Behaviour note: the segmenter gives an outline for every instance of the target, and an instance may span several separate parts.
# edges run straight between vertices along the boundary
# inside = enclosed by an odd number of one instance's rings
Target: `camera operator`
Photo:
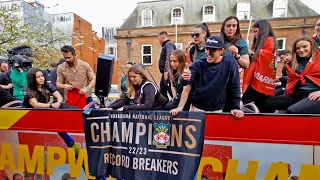
[[[13,67],[14,65],[14,68],[11,73],[10,77],[13,85],[13,97],[19,100],[23,101],[24,99],[24,94],[23,90],[26,85],[27,79],[26,77],[27,73],[27,69],[25,70],[22,65],[24,60],[26,60],[23,56],[19,55],[16,55],[12,57],[12,58],[14,62]]]
[[[1,61],[0,62],[0,87],[6,90],[12,95],[13,91],[13,87],[10,77],[11,71],[9,71],[9,67],[8,63],[4,60],[3,60]]]

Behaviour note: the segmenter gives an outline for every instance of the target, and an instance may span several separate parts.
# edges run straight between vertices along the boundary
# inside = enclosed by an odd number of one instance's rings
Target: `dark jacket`
[[[42,70],[43,76],[45,77],[46,81],[51,81],[50,72],[50,70],[48,69],[44,70]]]
[[[196,45],[195,45],[191,47],[189,51],[190,58],[191,62],[195,62],[193,61],[200,59],[205,59],[206,57],[205,52],[205,48],[201,49],[198,49],[200,48]]]
[[[168,100],[164,97],[161,94],[157,89],[153,83],[149,81],[144,81],[139,85],[135,86],[135,97],[133,100],[134,104],[129,106],[130,102],[124,99],[120,99],[120,100],[113,103],[108,106],[109,108],[116,109],[123,107],[123,110],[149,110],[162,109],[168,102]]]
[[[282,70],[282,76],[283,77],[279,78],[279,80],[281,83],[281,87],[285,87],[284,88],[286,87],[288,78],[286,70],[286,66],[284,66]]]
[[[12,83],[11,78],[10,80],[11,71],[7,71],[9,72],[0,73],[0,85],[5,85],[5,86],[11,83]],[[13,93],[13,88],[9,89],[5,89],[12,95]]]
[[[6,104],[15,100],[12,95],[8,93],[8,91],[1,87],[0,88],[0,107],[1,107]]]
[[[238,65],[235,59],[231,56],[223,56],[223,59],[218,63],[209,63],[206,61],[197,61],[193,62],[190,68],[191,74],[191,79],[188,81],[184,81],[184,84],[194,85],[194,93],[191,98],[191,103],[197,108],[207,111],[212,111],[224,109],[227,98],[231,101],[231,109],[240,109],[241,92],[240,91],[240,82],[238,69]]]
[[[159,69],[162,74],[163,74],[163,73],[168,71],[168,57],[171,52],[175,50],[176,50],[176,46],[169,40],[166,41],[162,43],[162,48],[159,60]]]
[[[54,87],[56,87],[57,75],[57,68],[53,69],[50,73],[51,83]],[[63,99],[65,99],[64,96],[65,92],[64,94],[64,90],[60,89],[58,89],[58,90],[61,95]]]

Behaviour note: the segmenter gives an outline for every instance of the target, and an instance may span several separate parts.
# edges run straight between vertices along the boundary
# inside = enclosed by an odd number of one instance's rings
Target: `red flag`
[[[306,77],[319,86],[320,86],[320,50],[319,50],[314,60],[308,62],[305,69],[299,74],[298,74],[288,65],[286,65],[288,78],[288,81],[286,89],[286,94],[291,94],[293,93],[293,89],[300,80],[301,84],[305,84],[306,82],[305,77]]]

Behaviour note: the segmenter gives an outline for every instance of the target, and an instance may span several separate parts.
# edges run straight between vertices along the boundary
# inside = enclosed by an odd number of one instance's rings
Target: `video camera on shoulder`
[[[8,62],[9,66],[15,68],[15,69],[19,69],[20,68],[25,70],[26,71],[32,67],[32,59],[29,58],[32,57],[32,50],[30,46],[18,46],[14,48],[9,50],[8,51]]]

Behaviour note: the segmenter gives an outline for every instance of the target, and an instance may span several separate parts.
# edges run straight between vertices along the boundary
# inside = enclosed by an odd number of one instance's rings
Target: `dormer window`
[[[203,16],[203,22],[214,22],[215,20],[215,6],[211,5],[205,5],[207,6],[203,6],[203,13],[202,18]]]
[[[237,16],[239,20],[248,20],[250,17],[250,2],[244,1],[240,2],[238,2],[237,5]]]
[[[152,22],[153,24],[152,19],[153,13],[151,9],[147,8],[148,9],[143,9],[141,12],[142,27],[152,26]]]
[[[288,1],[286,0],[274,0],[273,3],[273,18],[283,17],[287,17],[287,9]]]
[[[183,8],[179,8],[181,7],[177,8],[173,8],[171,14],[171,24],[183,24]]]

